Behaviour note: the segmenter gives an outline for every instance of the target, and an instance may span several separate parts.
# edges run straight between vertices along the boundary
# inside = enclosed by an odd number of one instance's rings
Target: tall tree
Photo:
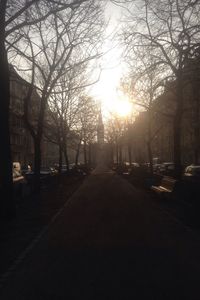
[[[11,151],[10,147],[9,114],[10,97],[9,74],[9,70],[6,41],[9,40],[10,43],[14,44],[20,37],[17,32],[20,28],[35,24],[46,19],[50,15],[63,10],[72,10],[88,0],[61,1],[45,0],[40,1],[36,0],[25,1],[19,0],[0,0],[0,51],[1,55],[0,60],[0,91],[1,95],[0,99],[0,138],[3,142],[0,151],[0,166],[1,164],[0,172],[1,192],[4,196],[0,198],[3,199],[1,205],[1,216],[11,216],[15,215],[15,204],[13,198],[12,166]]]
[[[154,57],[157,65],[165,67],[165,72],[161,74],[161,78],[171,76],[171,80],[176,80],[176,106],[173,121],[174,159],[176,175],[180,177],[181,169],[181,141],[182,119],[184,107],[184,102],[183,91],[184,81],[183,79],[185,66],[189,58],[193,57],[196,50],[199,46],[199,41],[198,37],[200,32],[199,23],[200,12],[199,7],[199,1],[185,0],[163,0],[159,1],[149,0],[143,0],[134,5],[127,0],[128,9],[127,10],[129,15],[127,18],[129,21],[125,29],[123,38],[127,48],[128,49],[136,48],[139,52],[141,48],[145,49],[150,47],[155,50],[154,53]]]
[[[126,135],[129,124],[128,125],[127,120],[121,117],[116,114],[111,114],[111,115],[106,125],[106,139],[108,143],[109,145],[110,143],[111,152],[112,158],[111,156],[111,161],[115,162],[118,164],[122,164],[122,157],[123,147],[125,144],[125,135]]]
[[[0,91],[1,95],[0,99],[0,138],[3,142],[0,148],[0,166],[1,164],[0,172],[0,176],[2,200],[1,207],[1,216],[8,216],[12,217],[15,213],[15,207],[13,197],[12,174],[12,164],[10,146],[9,123],[9,104],[10,98],[9,75],[9,70],[6,50],[5,45],[6,29],[6,25],[7,21],[6,19],[7,1],[0,1],[0,53],[1,51],[0,60]]]
[[[17,47],[22,37],[21,31],[24,30],[27,34],[28,28],[36,30],[36,28],[44,29],[49,19],[63,12],[66,17],[72,14],[76,14],[77,10],[84,12],[84,5],[96,6],[96,1],[87,0],[57,1],[49,0],[15,1],[8,1],[0,1],[0,20],[1,24],[0,35],[0,50],[2,54],[0,62],[1,101],[0,104],[0,138],[5,141],[0,151],[0,161],[1,165],[0,176],[0,180],[2,184],[2,190],[4,194],[4,202],[2,205],[2,215],[13,214],[15,205],[14,204],[12,194],[12,166],[9,135],[9,102],[10,98],[9,91],[9,77],[8,58],[7,51],[12,47]],[[66,23],[59,20],[59,27],[54,29],[57,30],[60,37],[60,45],[62,42],[62,34],[60,31],[61,22],[63,27],[68,25],[70,19],[65,19]],[[73,40],[75,32],[78,36],[79,32],[75,29],[68,33],[70,34],[69,39]],[[64,59],[61,54],[60,61],[54,62],[54,72],[55,70],[55,64],[63,65]],[[38,127],[38,140],[41,138],[43,129]],[[48,91],[43,93],[42,97],[45,98],[50,91],[49,86],[47,87]],[[35,37],[32,36],[29,42],[37,44]],[[55,82],[59,72],[57,72],[51,80]],[[41,101],[41,106],[44,112],[46,103]],[[46,48],[46,60],[48,60],[48,48]],[[97,15],[93,15],[94,19],[93,22],[97,21]],[[38,169],[40,164],[39,159],[36,163]],[[43,81],[46,74],[44,68],[43,73]],[[43,117],[41,112],[40,118],[40,122],[42,122]],[[91,14],[87,17],[91,19]],[[71,52],[73,47],[71,43]],[[43,41],[45,45],[47,41]],[[36,50],[34,46],[32,50]],[[87,47],[85,51],[89,51]],[[53,44],[56,48],[56,43]],[[42,64],[41,67],[45,67]],[[36,150],[38,152],[38,146]]]
[[[81,108],[79,114],[79,122],[80,134],[82,138],[83,147],[84,161],[85,165],[88,165],[91,161],[91,154],[90,150],[91,144],[95,142],[97,131],[97,130],[98,108],[97,103],[95,103],[94,99],[88,96],[84,95],[79,98]]]
[[[159,94],[163,92],[164,83],[166,79],[163,82],[161,75],[164,71],[164,70],[161,66],[157,65],[156,60],[154,60],[154,55],[152,55],[152,50],[149,46],[149,48],[140,49],[140,51],[136,51],[133,49],[127,53],[126,57],[129,67],[129,74],[122,81],[122,88],[128,96],[130,100],[138,111],[144,110],[146,113],[146,129],[144,135],[149,163],[150,167],[150,172],[153,173],[153,161],[152,144],[155,137],[157,133],[160,129],[160,126],[155,128],[154,124],[155,124],[154,120],[157,112],[155,108],[154,102],[157,98]],[[132,56],[133,60],[130,60]]]
[[[82,141],[81,134],[70,134],[73,132],[81,132],[81,129],[76,125],[80,123],[80,114],[82,110],[82,104],[79,100],[81,94],[84,92],[85,88],[97,81],[90,82],[88,78],[88,60],[70,70],[63,76],[59,80],[55,88],[50,97],[49,102],[49,112],[51,116],[51,123],[53,127],[56,127],[54,141],[59,145],[60,159],[60,163],[62,154],[63,152],[65,159],[65,161],[68,168],[69,163],[68,156],[68,140],[73,136],[77,141],[79,145]],[[79,52],[79,57],[81,54]],[[51,134],[51,130],[49,133]]]

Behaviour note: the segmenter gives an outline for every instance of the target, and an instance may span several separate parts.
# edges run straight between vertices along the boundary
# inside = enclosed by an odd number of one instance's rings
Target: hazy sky
[[[120,93],[118,89],[119,83],[124,69],[123,64],[121,61],[121,55],[122,49],[117,45],[117,41],[113,41],[112,37],[114,33],[118,32],[120,28],[120,20],[122,12],[122,9],[119,7],[108,2],[105,12],[106,20],[110,20],[105,33],[106,38],[103,47],[103,51],[107,52],[101,60],[101,65],[103,69],[101,74],[100,81],[91,88],[91,92],[95,99],[100,100],[102,104],[102,109],[105,115],[109,110],[113,110],[113,107],[118,99],[120,98]]]

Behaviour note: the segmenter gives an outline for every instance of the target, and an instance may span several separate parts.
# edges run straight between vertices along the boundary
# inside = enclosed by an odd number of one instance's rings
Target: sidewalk
[[[0,287],[1,285],[1,277],[9,268],[26,248],[49,223],[54,216],[63,206],[67,200],[81,184],[84,177],[74,176],[69,177],[64,175],[59,179],[58,177],[52,178],[51,184],[43,185],[40,195],[32,195],[21,199],[17,199],[16,210],[16,217],[12,220],[0,220]]]
[[[27,253],[19,266],[9,277],[0,294],[0,300],[14,299],[21,300],[94,299],[160,299],[199,299],[200,257],[200,238],[166,213],[153,205],[147,194],[137,190],[125,180],[104,168],[95,169],[93,174],[86,179],[82,185],[72,196],[63,210],[56,219]]]

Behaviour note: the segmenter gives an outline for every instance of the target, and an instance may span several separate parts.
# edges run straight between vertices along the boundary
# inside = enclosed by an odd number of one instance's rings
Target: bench
[[[166,177],[163,177],[159,186],[155,186],[153,185],[152,184],[151,189],[154,191],[158,194],[162,196],[170,195],[168,194],[174,192],[175,189],[177,184],[177,180],[174,179],[170,177],[164,176]]]

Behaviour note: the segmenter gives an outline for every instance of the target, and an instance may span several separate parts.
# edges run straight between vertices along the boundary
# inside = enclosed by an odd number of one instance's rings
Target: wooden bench
[[[164,176],[166,177],[163,177],[159,186],[153,186],[150,188],[158,194],[162,196],[170,195],[168,194],[171,193],[175,190],[176,186],[177,180],[174,179],[170,177]]]

